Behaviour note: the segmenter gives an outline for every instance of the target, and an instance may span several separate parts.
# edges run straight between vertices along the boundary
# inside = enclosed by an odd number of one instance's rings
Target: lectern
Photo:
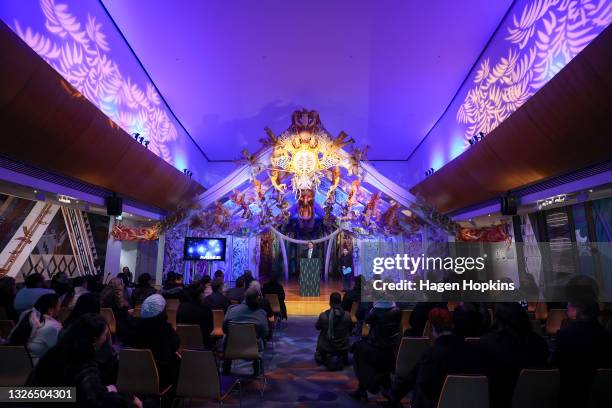
[[[300,292],[300,296],[305,297],[316,297],[320,296],[320,276],[321,262],[320,258],[300,258],[300,273],[299,278]]]

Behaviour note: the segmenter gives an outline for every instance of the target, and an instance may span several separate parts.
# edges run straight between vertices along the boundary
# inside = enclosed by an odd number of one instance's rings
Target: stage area
[[[297,280],[293,280],[285,284],[286,299],[285,301],[289,317],[294,316],[317,316],[322,312],[329,308],[329,297],[332,292],[336,291],[342,294],[342,282],[329,279],[331,280],[327,282],[321,282],[320,296],[316,297],[302,297],[299,293],[299,284]]]

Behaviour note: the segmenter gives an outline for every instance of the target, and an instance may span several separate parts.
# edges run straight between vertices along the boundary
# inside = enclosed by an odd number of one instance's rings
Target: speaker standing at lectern
[[[303,251],[303,258],[313,259],[319,257],[318,252],[314,247],[313,241],[309,241],[307,245],[308,245],[308,248]]]

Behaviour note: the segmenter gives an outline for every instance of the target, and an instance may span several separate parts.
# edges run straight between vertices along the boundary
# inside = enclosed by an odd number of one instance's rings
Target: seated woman
[[[34,365],[36,365],[39,359],[50,349],[57,343],[58,337],[63,325],[56,318],[60,312],[61,303],[58,294],[44,294],[37,300],[32,309],[24,311],[21,315],[17,325],[10,334],[9,339],[9,345],[25,345],[30,353]]]
[[[126,346],[141,349],[150,349],[156,362],[160,378],[160,387],[162,388],[175,384],[177,380],[180,361],[178,354],[177,355],[180,344],[180,339],[170,323],[167,322],[167,318],[165,310],[166,302],[163,296],[158,294],[154,294],[145,299],[142,305],[141,310],[140,318],[133,320],[133,324],[129,327],[126,338]]]
[[[320,332],[318,339],[315,355],[315,359],[318,364],[325,364],[329,370],[341,369],[347,359],[350,346],[349,340],[352,327],[352,322],[349,313],[343,310],[341,306],[341,295],[337,292],[333,292],[330,296],[330,309],[320,314],[315,326]]]
[[[106,386],[103,380],[100,368],[96,359],[97,351],[107,342],[110,335],[106,322],[101,316],[93,314],[85,314],[76,321],[58,343],[45,354],[31,373],[26,383],[27,386],[38,387],[76,387],[76,398],[79,407],[109,408],[130,407],[142,407],[141,401],[135,397],[117,393],[115,386]]]
[[[149,296],[153,294],[157,293],[157,291],[150,283],[152,279],[151,275],[148,273],[142,273],[138,278],[138,283],[132,293],[132,303],[134,307],[139,305]]]
[[[370,332],[368,338],[356,342],[353,346],[354,362],[353,360],[354,370],[359,383],[357,390],[350,395],[354,398],[367,401],[367,392],[377,393],[381,387],[390,388],[390,374],[395,368],[395,357],[401,338],[401,312],[392,301],[381,300],[376,302],[365,318],[365,323],[370,324]]]
[[[206,347],[210,348],[212,345],[212,341],[209,337],[213,327],[213,318],[212,309],[207,305],[202,302],[203,294],[203,288],[200,282],[194,282],[189,285],[185,292],[187,298],[186,301],[180,304],[177,312],[177,316],[176,320],[178,324],[184,324],[199,325],[201,329],[204,343]]]
[[[111,308],[115,318],[117,326],[117,335],[119,339],[123,339],[124,337],[129,315],[129,304],[126,297],[124,283],[121,278],[114,278],[109,281],[100,294],[100,302],[102,308]]]
[[[281,318],[287,320],[287,311],[285,301],[285,297],[286,297],[284,289],[282,285],[279,281],[278,277],[274,277],[263,285],[262,289],[262,293],[265,297],[266,294],[276,294],[278,297],[280,306],[281,314]]]

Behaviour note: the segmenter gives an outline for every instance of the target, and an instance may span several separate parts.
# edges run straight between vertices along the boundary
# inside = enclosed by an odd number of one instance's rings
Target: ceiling
[[[307,2],[276,0],[254,1],[140,1],[102,0],[103,4],[176,116],[210,160],[234,160],[242,149],[258,150],[265,125],[278,133],[289,127],[291,111],[302,107],[318,110],[325,126],[333,135],[343,129],[361,145],[371,145],[369,159],[405,160],[444,112],[511,4],[512,0],[428,1],[408,1],[396,0],[369,2],[312,0]]]

